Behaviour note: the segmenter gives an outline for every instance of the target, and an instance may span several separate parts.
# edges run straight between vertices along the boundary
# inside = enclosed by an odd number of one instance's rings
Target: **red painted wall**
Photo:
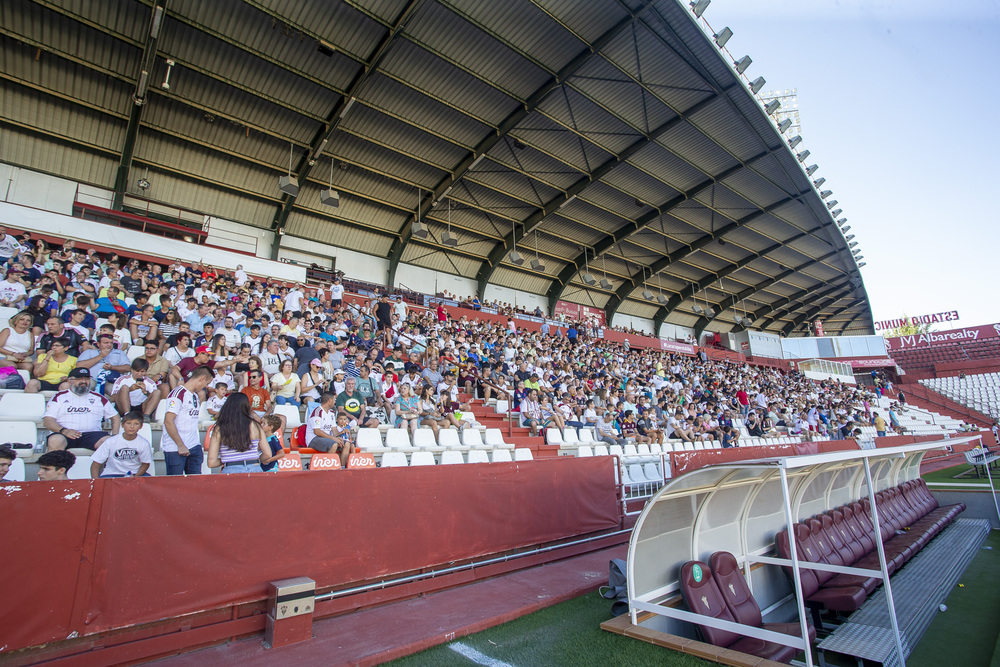
[[[7,495],[1,561],[30,568],[31,574],[7,583],[0,617],[5,651],[67,638],[72,632],[83,636],[265,598],[269,581],[294,576],[311,576],[319,589],[344,587],[368,580],[618,527],[619,511],[611,458],[563,458],[522,463],[353,471],[104,480],[0,485]]]

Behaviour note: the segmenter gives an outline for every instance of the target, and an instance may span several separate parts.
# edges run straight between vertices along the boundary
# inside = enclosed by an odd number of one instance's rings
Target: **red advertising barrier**
[[[960,342],[973,342],[984,339],[1000,337],[1000,323],[986,325],[914,335],[890,338],[886,338],[889,349],[908,349]]]
[[[566,457],[523,463],[384,469],[333,474],[306,472],[275,475],[213,475],[194,478],[162,477],[0,485],[0,493],[6,496],[2,562],[32,571],[5,586],[0,622],[4,652],[75,636],[84,636],[266,598],[268,582],[295,576],[314,578],[318,589],[337,587],[619,527],[619,507],[610,459]],[[283,501],[281,512],[275,512],[275,500]]]

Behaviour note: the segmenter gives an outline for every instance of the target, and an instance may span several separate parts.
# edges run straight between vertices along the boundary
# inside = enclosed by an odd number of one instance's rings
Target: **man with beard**
[[[101,429],[103,420],[110,419],[112,427],[112,434],[118,434],[120,427],[120,418],[114,404],[102,395],[89,391],[91,376],[89,369],[76,367],[68,375],[69,390],[57,392],[48,403],[42,425],[51,432],[47,439],[47,451],[64,450],[68,448],[83,448],[95,450],[109,435]]]

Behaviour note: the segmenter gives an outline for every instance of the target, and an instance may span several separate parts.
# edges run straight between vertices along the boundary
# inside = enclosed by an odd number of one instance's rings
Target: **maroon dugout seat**
[[[697,561],[689,561],[682,566],[680,580],[681,592],[689,609],[694,613],[717,619],[738,622],[729,609],[708,565]],[[713,645],[775,661],[788,663],[799,652],[794,648],[753,638],[740,636],[736,633],[703,625],[698,625],[705,640]]]
[[[800,568],[803,598],[812,605],[818,605],[834,611],[849,612],[857,610],[865,600],[867,595],[864,589],[858,586],[822,587],[820,576],[825,582],[833,573]],[[823,562],[818,545],[814,543],[810,527],[798,522],[794,527],[797,549],[800,560],[818,563]],[[788,531],[782,531],[777,534],[776,539],[779,555],[787,559],[791,559]],[[792,578],[791,567],[785,567],[786,573]]]

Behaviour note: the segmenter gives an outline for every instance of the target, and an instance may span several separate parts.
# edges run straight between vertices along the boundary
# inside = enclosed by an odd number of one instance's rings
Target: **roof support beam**
[[[782,300],[769,304],[764,311],[755,313],[753,317],[754,322],[763,317],[767,316],[757,329],[764,330],[779,318],[781,313],[791,311],[802,306],[805,300],[812,300],[820,299],[837,292],[851,289],[850,283],[846,276],[832,283],[825,289],[818,291],[813,288],[801,290]]]
[[[824,323],[824,329],[832,332],[832,328],[827,326],[833,318],[855,307],[859,303],[864,303],[864,301],[860,299],[856,299],[847,305],[834,311],[826,316]],[[846,321],[847,323],[837,329],[837,335],[841,335],[846,326],[862,315],[859,313],[852,318]]]
[[[566,79],[574,74],[624,30],[630,27],[640,13],[650,5],[653,0],[646,0],[639,9],[620,21],[599,37],[586,49],[573,58],[566,66],[528,97],[523,105],[507,116],[494,133],[488,135],[478,143],[471,153],[464,158],[452,173],[441,180],[428,195],[426,211],[464,176],[491,149],[505,137],[525,118],[538,108],[548,95],[560,87]],[[388,282],[391,287],[395,282],[395,275],[404,251],[412,236],[412,225],[416,218],[416,212],[406,221],[389,253],[389,263]]]
[[[843,326],[838,329],[838,335],[843,335],[845,331],[849,329],[851,325],[859,319],[863,318],[866,314],[865,311],[857,314],[846,322]],[[841,312],[848,309],[853,306],[848,306],[837,313]]]
[[[636,273],[619,287],[607,306],[607,322],[616,313],[621,304],[636,287],[650,277],[659,273],[674,263],[682,260],[715,240],[780,208],[807,195],[809,190],[787,197],[741,219],[733,222],[656,261],[646,269]],[[767,155],[771,151],[761,154],[744,163],[728,169],[715,178],[701,183],[690,191],[679,196],[664,204],[659,210],[648,213],[599,242],[595,247],[594,255],[604,252],[651,224],[677,206],[693,198],[709,187]],[[551,311],[574,275],[585,262],[582,254],[561,272],[549,292],[549,306]],[[680,301],[671,306],[667,305],[668,310],[676,306]]]
[[[545,219],[554,213],[572,198],[580,194],[592,183],[600,181],[640,150],[655,142],[662,136],[717,99],[717,94],[713,93],[693,106],[682,114],[674,117],[653,130],[649,134],[634,142],[617,155],[602,164],[591,173],[587,174],[567,188],[564,194],[556,196],[521,223],[521,228],[514,227],[511,235],[507,235],[503,241],[495,246],[482,266],[477,276],[479,297],[483,299],[486,286],[508,250],[513,249],[518,241],[539,227]]]
[[[782,334],[787,336],[803,323],[809,321],[814,317],[818,315],[822,310],[849,296],[843,294],[838,296],[832,296],[828,297],[822,302],[796,318],[782,329]],[[855,304],[861,300],[855,299],[850,303]]]
[[[136,88],[132,98],[133,104],[131,108],[116,176],[112,204],[114,210],[123,210],[124,196],[128,186],[128,179],[141,121],[142,111],[147,100],[147,94],[157,51],[157,42],[165,17],[167,0],[154,0],[151,9],[150,21],[142,55],[136,77]]]
[[[310,171],[342,122],[361,87],[378,68],[385,55],[404,29],[406,24],[425,0],[411,0],[399,14],[362,68],[355,76],[340,99],[335,105],[310,144],[309,152],[301,158],[294,170],[300,184],[304,187]],[[285,226],[298,196],[285,194],[272,225],[272,230],[276,231]],[[272,254],[276,260],[279,244],[274,242]]]

